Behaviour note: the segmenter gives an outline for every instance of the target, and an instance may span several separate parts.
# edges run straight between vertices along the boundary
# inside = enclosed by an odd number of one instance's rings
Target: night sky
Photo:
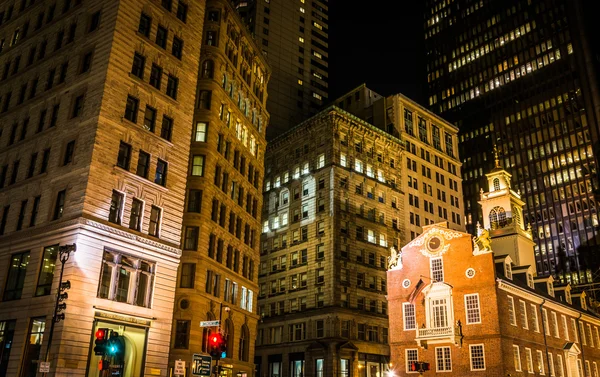
[[[423,104],[426,75],[424,53],[423,14],[424,0],[400,1],[390,1],[350,2],[342,0],[331,0],[329,4],[329,79],[330,101],[365,82],[369,88],[383,95],[401,93]]]

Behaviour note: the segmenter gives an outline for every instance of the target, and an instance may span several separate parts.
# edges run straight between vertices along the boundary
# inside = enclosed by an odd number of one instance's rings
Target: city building
[[[193,119],[185,205],[183,217],[182,254],[177,280],[170,358],[170,366],[179,359],[191,362],[193,354],[209,353],[208,335],[220,330],[227,340],[226,357],[220,360],[221,376],[254,376],[254,340],[256,336],[258,316],[256,306],[258,283],[259,246],[261,229],[260,220],[262,205],[262,183],[264,172],[265,132],[270,119],[265,107],[270,70],[261,52],[230,2],[226,0],[207,0],[206,5],[195,108]],[[220,320],[220,327],[200,327],[200,321]]]
[[[267,135],[268,140],[290,129],[318,112],[328,101],[328,88],[329,70],[328,66],[329,36],[329,13],[327,0],[301,1],[281,1],[235,0],[238,10],[252,31],[265,56],[272,69],[272,75],[268,86],[269,98],[267,106],[271,119]]]
[[[599,140],[600,101],[597,74],[598,58],[589,47],[589,39],[595,36],[595,24],[586,25],[586,19],[596,21],[584,1],[496,0],[474,2],[466,0],[445,1],[431,0],[426,3],[425,38],[427,61],[427,83],[430,109],[456,125],[460,130],[460,153],[463,163],[464,197],[468,232],[475,234],[477,225],[485,217],[478,205],[480,190],[485,187],[485,173],[494,167],[493,147],[497,146],[504,166],[510,169],[514,176],[514,189],[522,194],[526,207],[523,217],[525,224],[531,224],[535,243],[536,269],[541,274],[551,274],[562,281],[576,284],[592,282],[600,264],[598,244],[598,219],[594,194],[598,189],[597,169],[593,151]]]
[[[396,251],[404,240],[406,198],[400,184],[402,167],[403,142],[333,105],[270,142],[266,151],[261,261],[259,269],[259,313],[261,317],[258,330],[255,359],[258,377],[341,376],[377,377],[386,370],[389,363],[386,268],[391,249]]]
[[[406,152],[402,160],[401,179],[401,189],[405,193],[409,210],[404,213],[407,234],[407,238],[402,246],[422,233],[424,226],[448,220],[450,228],[465,231],[465,226],[462,193],[461,163],[458,153],[458,128],[401,94],[384,97],[372,91],[363,84],[335,100],[335,104],[405,142]]]
[[[199,1],[140,1],[22,0],[1,3],[0,10],[0,261],[1,300],[0,305],[0,376],[36,376],[40,361],[50,361],[50,376],[97,376],[100,357],[94,355],[94,334],[99,327],[118,332],[125,340],[126,353],[123,376],[166,375],[175,290],[175,278],[180,257],[181,224],[199,58],[204,4]],[[59,321],[52,326],[61,267],[70,286]],[[63,267],[58,259],[59,247],[74,244],[76,249]]]
[[[446,222],[425,226],[424,233],[406,245],[398,255],[391,257],[388,274],[389,288],[391,360],[394,374],[401,376],[417,375],[421,362],[429,363],[428,375],[452,376],[479,375],[488,377],[542,375],[565,377],[598,376],[598,365],[600,361],[600,319],[596,311],[599,303],[588,298],[585,292],[572,292],[570,283],[560,283],[550,275],[536,275],[533,235],[525,227],[521,196],[511,188],[510,174],[499,166],[487,175],[490,191],[482,193],[480,201],[485,218],[484,228],[478,228],[478,238],[462,232],[449,229]]]

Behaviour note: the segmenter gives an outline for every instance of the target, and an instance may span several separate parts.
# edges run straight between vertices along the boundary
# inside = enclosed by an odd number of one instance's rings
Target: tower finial
[[[495,164],[495,168],[501,168],[500,163],[498,152],[497,146],[498,145],[494,144],[494,154]]]

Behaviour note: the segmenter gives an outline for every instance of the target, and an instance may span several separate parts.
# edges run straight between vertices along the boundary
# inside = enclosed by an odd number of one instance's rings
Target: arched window
[[[519,210],[516,206],[513,206],[512,211],[512,217],[517,224],[520,225],[521,225],[520,218],[521,220],[521,216]],[[544,210],[544,217],[546,217],[546,213]]]
[[[239,348],[239,360],[244,361],[249,361],[249,348],[250,338],[248,325],[244,324],[241,329]]]
[[[499,178],[495,178],[493,181],[493,191],[497,191],[500,190],[500,182]]]
[[[507,222],[506,213],[503,207],[497,206],[492,209],[489,214],[490,223],[491,229],[496,229],[501,228],[507,225]]]
[[[233,357],[234,335],[234,326],[233,321],[229,318],[228,317],[225,321],[224,332],[225,335],[227,340],[227,349],[226,354],[227,358],[231,358]]]
[[[210,327],[204,327],[203,329],[202,342],[202,347],[201,347],[203,352],[208,352],[209,350],[208,344],[208,340],[211,334],[212,330]],[[215,320],[215,316],[211,313],[213,312],[208,312],[206,316],[207,321]]]
[[[202,78],[214,78],[214,62],[211,60],[205,60],[202,64]]]

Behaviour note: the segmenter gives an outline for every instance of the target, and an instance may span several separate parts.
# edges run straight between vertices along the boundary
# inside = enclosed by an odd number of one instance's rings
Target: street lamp
[[[48,337],[48,341],[45,358],[45,361],[48,361],[48,358],[52,340],[55,326],[55,323],[65,319],[64,309],[66,311],[66,305],[63,301],[69,297],[66,291],[71,288],[70,281],[63,282],[63,276],[66,263],[69,259],[71,253],[76,251],[76,244],[69,244],[65,245],[59,246],[59,258],[61,262],[61,268],[55,303],[55,307]]]

